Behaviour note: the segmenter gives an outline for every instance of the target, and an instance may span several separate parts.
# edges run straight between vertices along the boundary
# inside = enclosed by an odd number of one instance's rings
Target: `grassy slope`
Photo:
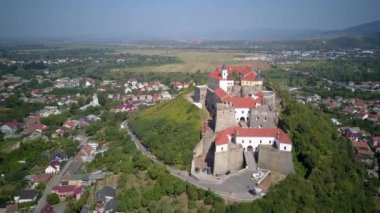
[[[289,176],[281,183],[272,188],[264,198],[249,204],[242,204],[234,205],[230,207],[232,211],[243,212],[247,211],[262,212],[372,212],[374,211],[370,196],[371,188],[363,188],[363,179],[365,175],[364,167],[354,162],[351,157],[351,148],[348,142],[338,135],[336,129],[329,120],[327,116],[319,110],[296,102],[285,92],[278,90],[284,99],[287,105],[285,110],[281,116],[282,123],[289,129],[289,134],[293,142],[293,151],[296,174]]]
[[[135,114],[131,117],[130,122],[136,133],[136,134],[140,136],[145,145],[149,147],[158,158],[168,164],[181,166],[183,168],[189,166],[192,156],[193,149],[200,139],[201,110],[200,110],[185,99],[183,92],[173,100],[161,103],[153,107],[145,109]]]

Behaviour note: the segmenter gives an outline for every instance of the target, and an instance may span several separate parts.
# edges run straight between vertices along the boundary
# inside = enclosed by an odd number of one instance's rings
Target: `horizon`
[[[277,0],[265,1],[255,0],[257,1],[241,0],[232,2],[224,0],[220,1],[213,0],[203,1],[179,2],[171,0],[159,1],[155,0],[143,1],[132,0],[126,1],[115,0],[106,2],[85,0],[79,2],[71,0],[62,2],[58,1],[39,0],[35,1],[5,0],[0,10],[0,39],[28,40],[39,39],[104,39],[181,40],[243,40],[251,38],[269,38],[273,36],[286,36],[305,33],[339,30],[358,25],[380,20],[380,14],[376,11],[380,6],[380,1],[372,0],[360,1],[336,1],[332,2],[325,0],[317,2],[291,0],[283,1]]]

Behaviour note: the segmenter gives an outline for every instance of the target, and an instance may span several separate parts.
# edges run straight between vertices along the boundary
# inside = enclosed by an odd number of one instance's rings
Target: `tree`
[[[54,205],[59,203],[60,202],[58,194],[54,193],[50,194],[49,194],[46,199],[47,199],[47,203],[51,205]]]

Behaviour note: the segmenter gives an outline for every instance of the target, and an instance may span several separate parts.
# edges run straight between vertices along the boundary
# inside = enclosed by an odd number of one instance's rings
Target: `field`
[[[155,49],[120,49],[114,50],[120,54],[132,54],[149,55],[172,56],[177,57],[183,62],[176,64],[168,64],[156,66],[148,66],[128,68],[124,69],[125,71],[136,72],[144,72],[148,71],[157,72],[188,72],[190,73],[198,71],[205,72],[210,72],[214,70],[216,66],[220,66],[224,64],[252,64],[257,62],[248,61],[244,62],[233,60],[234,56],[248,55],[246,53],[231,51],[217,51],[183,50],[176,50],[167,48],[159,50]],[[265,63],[260,66],[264,67]]]

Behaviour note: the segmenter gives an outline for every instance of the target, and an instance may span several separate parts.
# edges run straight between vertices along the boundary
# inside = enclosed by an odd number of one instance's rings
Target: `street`
[[[171,175],[172,175],[205,190],[209,189],[219,195],[229,200],[241,202],[247,202],[252,201],[258,198],[257,196],[254,196],[248,192],[250,184],[252,186],[252,182],[250,179],[253,171],[247,170],[240,173],[234,174],[227,178],[224,182],[214,183],[198,180],[190,176],[188,171],[179,170],[166,165],[156,159],[154,155],[150,153],[137,137],[134,135],[127,123],[127,131],[131,138],[134,142],[138,150],[143,154],[151,159],[155,163],[162,165],[164,165]]]
[[[43,194],[39,200],[36,207],[33,212],[35,213],[39,213],[41,210],[47,203],[46,201],[47,195],[49,195],[53,186],[59,184],[63,175],[66,171],[73,161],[72,157],[71,159],[68,160],[64,167],[60,172],[58,175],[54,175],[46,185],[46,187]]]

